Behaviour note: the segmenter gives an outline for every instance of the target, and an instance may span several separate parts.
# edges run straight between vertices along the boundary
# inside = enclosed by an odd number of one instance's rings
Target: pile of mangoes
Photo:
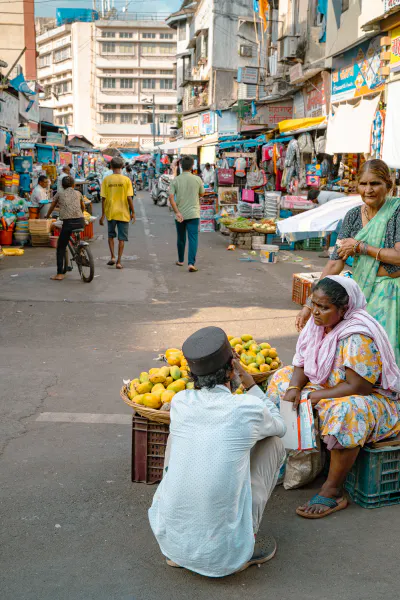
[[[266,342],[259,343],[249,334],[245,334],[240,337],[228,336],[231,346],[239,356],[244,367],[249,373],[254,374],[267,373],[279,368],[281,362],[276,349]]]
[[[128,396],[134,403],[139,404],[155,409],[169,410],[171,401],[175,394],[186,389],[194,389],[194,383],[190,381],[189,374],[188,364],[181,350],[173,348],[165,351],[165,357],[169,366],[164,366],[160,368],[153,368],[146,372],[142,372],[139,377],[132,380],[128,387]]]

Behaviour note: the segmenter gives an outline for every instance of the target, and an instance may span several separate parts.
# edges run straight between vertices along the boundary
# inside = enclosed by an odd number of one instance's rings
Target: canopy
[[[150,154],[141,154],[143,155],[139,155],[134,158],[134,162],[138,161],[141,162],[146,162],[152,158]]]
[[[289,241],[293,242],[316,237],[323,237],[339,229],[345,216],[350,209],[362,205],[361,195],[345,196],[334,199],[316,208],[292,217],[277,222],[279,234],[283,236]]]
[[[279,122],[279,129],[280,133],[284,133],[295,132],[299,130],[306,130],[310,128],[314,128],[320,126],[326,122],[326,117],[321,117],[306,118],[296,119],[292,119],[286,120]]]
[[[197,143],[202,141],[201,137],[197,138],[191,139],[186,139],[182,138],[173,142],[167,142],[155,148],[164,151],[173,150],[191,146],[195,146]]]
[[[385,132],[383,143],[383,150],[382,159],[387,163],[389,167],[399,169],[400,167],[400,149],[398,141],[398,134],[400,130],[400,113],[399,109],[400,103],[400,81],[393,81],[387,86],[388,92],[386,117]]]

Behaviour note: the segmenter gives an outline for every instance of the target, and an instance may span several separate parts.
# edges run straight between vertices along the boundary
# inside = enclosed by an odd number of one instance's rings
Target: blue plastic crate
[[[279,246],[280,250],[295,250],[295,243],[293,242],[289,243],[285,241],[282,242],[282,240],[280,236],[276,236],[275,234],[267,234],[266,237],[266,244],[269,245],[274,245]]]
[[[348,475],[344,485],[352,500],[365,508],[376,508],[400,503],[400,447],[391,446],[378,449],[371,449],[366,447],[361,450],[354,466]]]

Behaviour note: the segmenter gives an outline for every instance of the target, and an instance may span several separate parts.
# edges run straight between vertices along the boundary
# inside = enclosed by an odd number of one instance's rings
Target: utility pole
[[[155,95],[153,92],[153,148],[155,148],[156,144],[156,130],[155,111]]]

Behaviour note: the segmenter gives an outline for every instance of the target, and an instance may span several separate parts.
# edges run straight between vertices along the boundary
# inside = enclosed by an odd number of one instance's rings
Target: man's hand
[[[105,217],[103,216],[101,217],[99,222],[100,226],[104,226],[104,221]]]
[[[181,223],[185,220],[184,219],[181,213],[179,212],[178,211],[175,215],[176,220],[180,223]]]
[[[239,376],[242,383],[245,389],[249,389],[255,385],[255,383],[254,379],[251,374],[246,371],[241,363],[240,359],[236,358],[234,358],[232,362],[234,368],[236,372]]]
[[[297,410],[297,408],[300,402],[301,398],[301,391],[297,389],[292,389],[287,391],[283,399],[283,401],[292,402],[293,404],[293,410]]]
[[[136,221],[136,216],[134,212],[132,215],[131,213],[131,222],[134,224]]]
[[[307,307],[303,307],[296,317],[295,325],[298,332],[300,333],[307,323],[311,315],[311,309]]]

